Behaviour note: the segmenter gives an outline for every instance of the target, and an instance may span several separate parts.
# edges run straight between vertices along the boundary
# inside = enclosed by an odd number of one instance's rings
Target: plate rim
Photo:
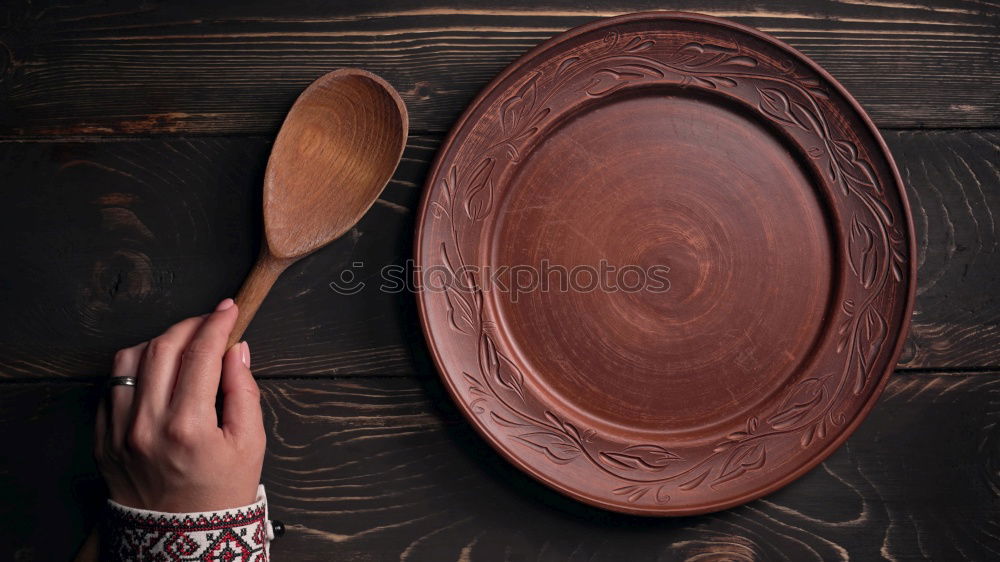
[[[780,39],[750,26],[715,16],[683,11],[642,11],[600,18],[556,34],[537,45],[510,63],[478,92],[449,130],[437,151],[425,179],[415,224],[413,251],[415,275],[419,275],[420,257],[431,200],[430,195],[438,177],[440,164],[451,151],[458,133],[465,127],[484,100],[492,94],[503,81],[533,59],[560,44],[592,31],[613,26],[644,21],[680,21],[708,24],[744,33],[780,49],[821,77],[841,98],[860,120],[882,155],[888,172],[895,184],[893,192],[898,196],[904,225],[902,229],[906,244],[906,280],[908,285],[901,312],[903,316],[884,370],[877,374],[878,380],[855,414],[830,442],[798,467],[769,483],[741,494],[692,507],[661,506],[656,508],[607,502],[578,492],[553,479],[512,454],[494,433],[489,432],[478,422],[446,373],[445,364],[432,337],[423,290],[417,290],[416,298],[421,330],[439,377],[468,424],[499,454],[514,467],[562,494],[585,504],[613,512],[653,517],[668,517],[698,515],[720,511],[741,505],[768,495],[788,485],[819,465],[844,444],[868,416],[883,392],[895,369],[909,333],[917,287],[917,256],[915,228],[907,192],[894,158],[878,128],[860,104],[840,82],[811,58]]]

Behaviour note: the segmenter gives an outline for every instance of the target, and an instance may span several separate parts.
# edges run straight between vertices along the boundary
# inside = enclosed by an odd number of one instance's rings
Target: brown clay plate
[[[848,437],[876,401],[897,359],[911,312],[915,274],[912,223],[898,173],[880,135],[858,104],[827,72],[791,47],[748,27],[715,18],[681,13],[641,13],[606,19],[568,31],[534,49],[504,71],[476,99],[451,131],[429,177],[417,230],[416,252],[423,328],[444,381],[465,415],[488,441],[518,467],[572,497],[610,510],[651,515],[695,514],[732,507],[776,490],[818,464]]]

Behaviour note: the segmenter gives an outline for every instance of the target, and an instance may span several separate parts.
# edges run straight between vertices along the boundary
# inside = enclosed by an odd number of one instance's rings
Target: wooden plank
[[[1000,365],[1000,297],[1000,227],[1000,136],[998,132],[952,132],[929,133],[893,132],[886,135],[907,187],[917,233],[919,253],[918,291],[909,340],[900,362],[901,366],[919,368]]]
[[[314,78],[335,67],[360,66],[383,75],[400,90],[409,106],[412,131],[445,131],[478,90],[509,63],[538,43],[566,29],[598,18],[628,12],[663,8],[663,3],[649,0],[603,2],[599,8],[569,0],[519,1],[476,0],[462,8],[428,7],[418,0],[334,3],[310,0],[298,2],[189,3],[161,2],[68,3],[8,2],[0,10],[0,135],[112,135],[274,133],[294,97]],[[670,4],[671,9],[705,12],[755,26],[792,44],[824,66],[857,96],[881,127],[987,127],[1000,125],[1000,6],[974,0],[923,0],[915,3],[838,0],[813,0],[794,6],[779,0],[700,2],[685,0]]]
[[[203,139],[106,143],[8,143],[0,145],[0,167],[9,179],[0,186],[6,204],[0,208],[0,235],[11,242],[0,258],[0,308],[6,321],[0,325],[0,371],[6,376],[96,374],[104,372],[114,349],[151,338],[177,320],[206,311],[224,297],[234,295],[251,266],[260,243],[260,186],[270,142],[260,139]],[[358,260],[370,265],[358,275],[377,275],[381,265],[400,261],[411,252],[412,210],[418,203],[420,182],[433,152],[429,139],[412,138],[395,179],[359,225],[335,243],[288,269],[246,333],[258,373],[413,373],[415,368],[409,349],[412,341],[423,345],[413,320],[414,306],[411,294],[386,294],[373,290],[354,296],[338,296],[327,285]]]
[[[263,139],[214,138],[190,140],[0,143],[0,167],[7,179],[0,187],[0,238],[12,241],[0,258],[0,366],[0,377],[101,375],[115,350],[155,336],[175,320],[207,311],[222,297],[233,294],[251,265],[260,237],[256,207],[269,143]],[[410,294],[380,292],[380,270],[387,265],[403,266],[411,254],[413,220],[426,171],[441,137],[411,137],[401,168],[379,202],[348,236],[295,266],[280,280],[247,334],[257,375],[433,374]],[[919,293],[911,337],[900,365],[911,368],[1000,366],[1000,306],[994,289],[1000,285],[1000,236],[994,216],[1000,209],[1000,131],[888,132],[887,137],[910,188],[920,247]],[[365,289],[354,295],[338,295],[328,286],[347,270],[366,282]]]
[[[269,442],[264,476],[273,515],[287,523],[288,534],[273,545],[276,560],[667,560],[696,558],[809,560],[862,559],[996,559],[1000,554],[997,457],[1000,450],[1000,378],[994,375],[896,375],[872,415],[840,450],[805,477],[761,500],[721,513],[673,520],[624,516],[590,508],[555,493],[512,467],[490,448],[459,415],[438,382],[387,378],[332,380],[265,381],[263,387]],[[66,560],[94,517],[101,490],[88,452],[90,420],[100,390],[94,384],[5,383],[0,398],[0,420],[5,444],[18,458],[0,468],[0,497],[5,498],[0,559]]]

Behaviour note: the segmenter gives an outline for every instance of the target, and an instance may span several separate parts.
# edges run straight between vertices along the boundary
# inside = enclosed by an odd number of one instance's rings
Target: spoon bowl
[[[287,115],[272,149],[265,174],[263,190],[264,239],[258,260],[235,299],[239,307],[239,317],[230,338],[230,345],[239,341],[273,283],[289,265],[338,238],[355,225],[376,200],[398,165],[408,135],[408,118],[405,105],[393,87],[376,75],[359,69],[346,68],[331,72],[319,78],[302,92]]]

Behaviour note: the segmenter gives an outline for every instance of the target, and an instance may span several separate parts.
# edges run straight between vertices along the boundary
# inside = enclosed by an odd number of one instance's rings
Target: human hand
[[[194,512],[220,510],[254,503],[261,473],[265,444],[259,389],[251,374],[249,350],[246,341],[224,349],[237,317],[237,306],[227,298],[211,314],[183,320],[152,341],[119,351],[115,357],[112,377],[135,376],[136,386],[116,385],[110,387],[99,407],[96,423],[95,455],[112,500],[129,507],[169,512]],[[215,410],[217,393],[222,392],[221,418]]]

